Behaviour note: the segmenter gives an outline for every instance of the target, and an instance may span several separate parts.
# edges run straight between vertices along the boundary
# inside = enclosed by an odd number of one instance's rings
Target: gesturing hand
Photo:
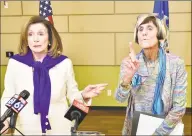
[[[123,59],[121,66],[121,73],[123,74],[122,77],[123,82],[129,84],[133,76],[138,69],[139,67],[139,62],[136,58],[136,54],[133,47],[133,45],[130,41],[129,45],[130,51],[129,56]]]
[[[89,85],[86,87],[85,88],[82,93],[82,95],[84,99],[88,99],[98,96],[101,92],[108,84],[106,83],[101,84]]]

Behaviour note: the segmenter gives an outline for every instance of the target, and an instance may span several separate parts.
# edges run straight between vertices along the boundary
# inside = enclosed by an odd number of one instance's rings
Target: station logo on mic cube
[[[24,108],[27,103],[27,101],[18,95],[16,93],[5,105],[9,108],[13,109],[16,113],[18,113]]]
[[[75,106],[86,113],[88,113],[89,109],[90,108],[86,106],[82,103],[76,100],[74,100],[73,103],[74,107]]]
[[[5,105],[9,108],[16,102],[19,97],[19,95],[15,94]]]
[[[14,103],[11,108],[17,113],[18,113],[26,106],[27,102],[28,101],[24,100],[21,96],[17,101],[17,102]]]

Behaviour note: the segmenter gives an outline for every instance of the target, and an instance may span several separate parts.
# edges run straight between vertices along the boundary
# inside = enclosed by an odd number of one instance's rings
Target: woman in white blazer
[[[20,37],[19,54],[15,55],[9,60],[5,77],[5,89],[2,96],[1,101],[1,112],[4,113],[6,109],[5,103],[15,94],[19,94],[23,90],[27,90],[30,94],[29,98],[27,99],[28,103],[24,108],[18,115],[16,126],[24,135],[39,135],[43,134],[50,135],[52,134],[57,135],[61,134],[70,135],[71,121],[64,118],[64,114],[65,114],[68,108],[68,104],[67,99],[68,98],[70,103],[72,103],[74,99],[77,99],[85,104],[90,105],[92,97],[98,96],[107,84],[102,84],[90,85],[86,87],[83,91],[79,91],[77,84],[74,77],[73,66],[71,61],[68,57],[61,54],[63,49],[61,39],[58,33],[52,24],[48,21],[43,18],[38,16],[33,16],[27,23],[23,28]],[[4,122],[5,126],[1,132],[7,128],[9,124],[9,119]],[[19,134],[16,130],[15,134]]]

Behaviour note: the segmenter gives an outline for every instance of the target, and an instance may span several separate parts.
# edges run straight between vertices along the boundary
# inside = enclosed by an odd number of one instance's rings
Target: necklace
[[[151,75],[152,75],[153,71],[154,71],[155,67],[159,61],[158,56],[158,54],[156,60],[153,61],[148,59],[144,54],[144,59],[147,70],[148,74]]]

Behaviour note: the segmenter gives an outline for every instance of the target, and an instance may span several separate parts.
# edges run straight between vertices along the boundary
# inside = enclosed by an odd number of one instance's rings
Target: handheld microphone
[[[70,120],[70,122],[71,120],[73,124],[71,128],[71,132],[74,133],[75,133],[77,129],[79,124],[80,124],[87,114],[89,110],[89,107],[86,106],[82,103],[76,100],[74,100],[72,105],[70,107],[67,112],[64,116],[66,118]]]
[[[14,112],[18,114],[25,106],[27,103],[26,99],[30,96],[30,93],[28,91],[24,90],[18,95],[14,95],[6,104],[6,105],[8,108],[2,116],[0,120],[0,123],[3,123],[8,117],[12,116],[12,115]]]

